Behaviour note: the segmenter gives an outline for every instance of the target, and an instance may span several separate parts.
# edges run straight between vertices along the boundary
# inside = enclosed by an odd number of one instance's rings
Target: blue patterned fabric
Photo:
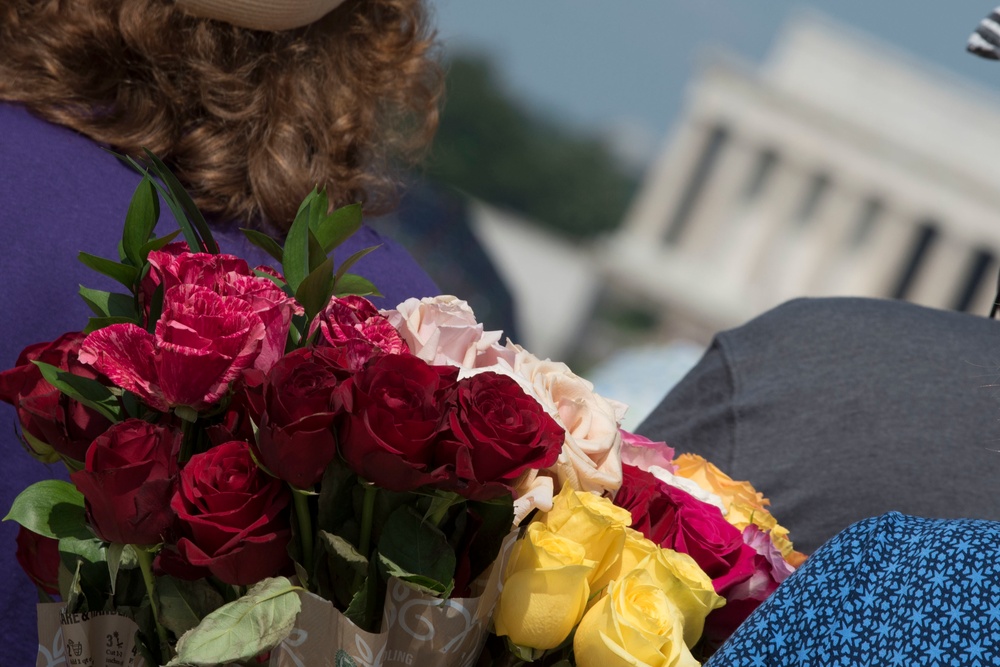
[[[1000,665],[1000,523],[974,520],[932,520],[893,513],[856,523],[822,547],[750,617],[708,663],[705,667],[849,666],[862,665],[946,667]]]

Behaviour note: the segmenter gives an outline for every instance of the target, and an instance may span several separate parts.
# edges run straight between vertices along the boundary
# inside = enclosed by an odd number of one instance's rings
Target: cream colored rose
[[[684,616],[668,590],[648,570],[636,569],[611,584],[607,596],[599,600],[583,617],[574,636],[574,654],[578,667],[606,667],[648,665],[668,667],[698,667],[699,663],[694,658],[684,640]]]
[[[535,649],[552,649],[564,642],[585,613],[590,592],[588,578],[594,567],[594,562],[586,558],[586,549],[581,544],[551,531],[541,522],[536,521],[529,525],[526,535],[514,545],[500,598],[494,616],[495,629],[498,636],[507,636],[514,644]]]
[[[607,400],[594,392],[591,383],[575,374],[563,363],[539,359],[522,348],[514,346],[517,351],[513,366],[514,373],[527,381],[534,395],[567,432],[563,450],[553,470],[560,485],[567,484],[579,490],[613,494],[622,484],[620,451],[622,442],[619,425],[626,408],[623,404]]]
[[[452,365],[467,368],[492,365],[501,357],[512,357],[512,353],[498,343],[503,333],[499,331],[484,331],[483,325],[478,323],[472,310],[465,301],[449,295],[421,299],[411,298],[398,305],[396,309],[382,312],[407,343],[412,354],[432,364],[439,365]]]

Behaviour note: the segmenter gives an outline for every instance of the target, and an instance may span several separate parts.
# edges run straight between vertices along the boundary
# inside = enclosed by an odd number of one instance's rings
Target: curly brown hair
[[[198,205],[218,220],[268,221],[287,230],[303,197],[315,186],[326,187],[334,205],[363,201],[369,210],[381,208],[392,199],[396,159],[417,157],[436,130],[442,77],[422,0],[349,0],[314,25],[286,32],[261,32],[188,16],[167,0],[5,0],[0,8],[0,99],[20,103],[47,120],[68,127],[114,149],[139,156],[143,146],[162,156],[190,189]]]

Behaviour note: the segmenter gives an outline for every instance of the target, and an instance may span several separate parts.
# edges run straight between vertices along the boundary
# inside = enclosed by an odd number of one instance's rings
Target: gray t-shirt
[[[928,517],[1000,519],[1000,322],[967,314],[934,310],[899,301],[852,298],[793,300],[735,329],[719,333],[697,366],[668,394],[637,431],[641,434],[707,458],[736,480],[748,480],[769,499],[776,519],[789,530],[797,548],[808,553],[855,521],[893,511]]]

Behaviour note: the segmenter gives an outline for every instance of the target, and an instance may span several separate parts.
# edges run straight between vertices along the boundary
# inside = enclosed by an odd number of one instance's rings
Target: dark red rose
[[[87,453],[84,470],[71,474],[72,481],[85,497],[88,518],[97,535],[106,541],[126,544],[153,545],[162,542],[174,519],[169,503],[175,488],[178,468],[177,459],[182,437],[178,430],[153,424],[137,419],[130,419],[114,425],[94,441]]]
[[[254,367],[243,371],[233,384],[231,396],[220,421],[205,430],[212,444],[216,445],[233,440],[252,442],[255,437],[255,430],[263,415],[263,386],[266,374]]]
[[[448,401],[458,377],[458,368],[432,366],[409,354],[378,356],[353,377],[348,413],[339,432],[341,454],[355,473],[381,487],[394,491],[410,491],[426,484],[439,483],[453,476],[454,470],[436,463],[435,451],[448,409]]]
[[[184,406],[197,410],[209,408],[219,401],[243,370],[252,366],[265,336],[264,324],[251,305],[236,297],[223,297],[204,287],[193,285],[177,285],[165,293],[163,313],[153,335],[134,324],[116,324],[94,331],[83,342],[79,356],[81,362],[89,364],[109,377],[115,384],[136,394],[151,407],[164,412],[172,407]]]
[[[50,595],[59,595],[58,572],[60,562],[58,547],[58,541],[48,537],[40,535],[21,526],[16,539],[17,550],[16,555],[17,561],[30,579],[39,587]]]
[[[348,341],[363,341],[379,351],[388,354],[398,354],[410,352],[408,346],[396,330],[371,302],[359,296],[354,295],[341,298],[334,297],[322,312],[313,320],[310,330],[311,335],[319,329],[319,334],[316,338],[316,346],[340,346]]]
[[[168,573],[187,578],[199,570],[209,572],[227,584],[248,585],[286,571],[290,563],[287,547],[291,534],[288,513],[290,493],[285,484],[261,471],[253,460],[248,443],[233,441],[212,448],[191,458],[180,473],[180,482],[170,504],[178,519],[177,557],[191,567],[182,572],[171,566],[170,559],[162,559],[161,564]]]
[[[517,382],[510,377],[492,372],[483,372],[459,381],[454,396],[454,408],[449,415],[450,431],[438,447],[438,462],[454,465],[459,484],[453,490],[469,498],[482,500],[508,493],[524,470],[545,468],[553,465],[560,454],[566,433],[534,398],[527,395]]]
[[[615,498],[615,504],[630,511],[634,519],[632,527],[660,546],[690,555],[713,581],[716,592],[724,597],[730,588],[749,579],[755,571],[756,550],[744,543],[741,532],[726,521],[719,508],[703,502],[684,491],[660,481],[650,473],[629,465],[623,465],[623,483]]]
[[[319,482],[325,469],[337,453],[337,441],[333,423],[343,411],[343,394],[348,390],[344,383],[352,373],[341,364],[347,363],[339,351],[328,348],[302,348],[285,355],[270,369],[263,386],[263,413],[260,418],[257,446],[261,463],[276,476],[299,488],[309,488]]]
[[[75,332],[64,334],[54,341],[29,346],[21,352],[14,368],[0,372],[0,399],[15,406],[23,432],[31,445],[31,439],[49,446],[59,454],[83,462],[90,443],[110,426],[111,422],[98,413],[69,398],[43,379],[40,371],[32,360],[44,362],[82,377],[107,381],[90,367],[78,361],[78,352],[86,334]]]

